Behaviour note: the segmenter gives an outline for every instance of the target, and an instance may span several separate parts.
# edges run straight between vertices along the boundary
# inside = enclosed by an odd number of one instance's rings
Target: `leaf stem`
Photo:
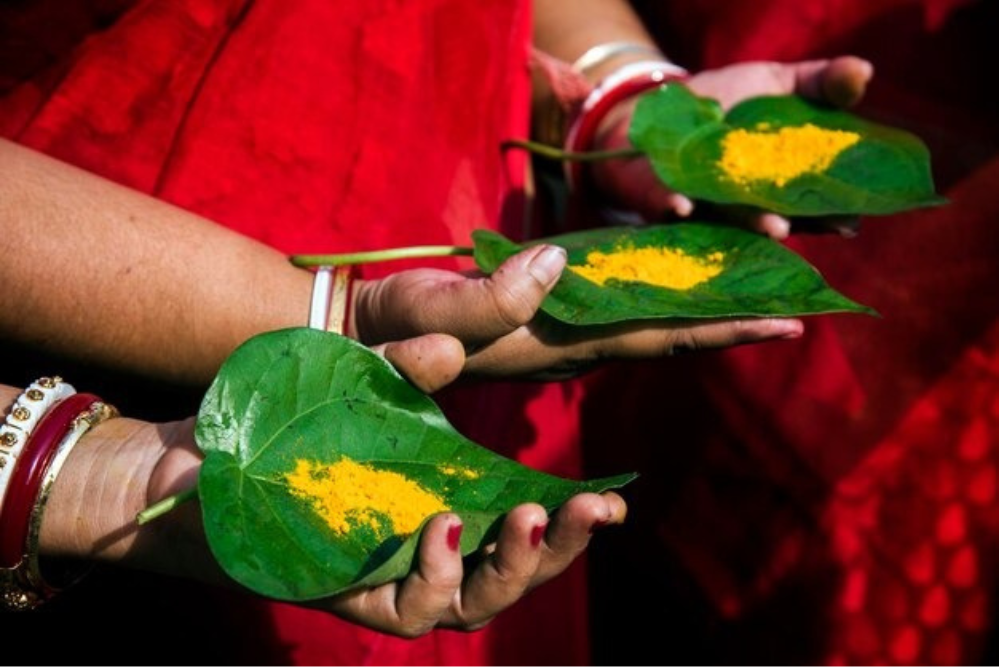
[[[180,505],[197,497],[197,486],[167,497],[139,512],[136,516],[136,521],[138,525],[143,525],[171,511]]]
[[[581,162],[589,162],[621,158],[628,158],[639,157],[645,154],[640,149],[630,148],[601,151],[575,152],[566,151],[550,145],[529,140],[509,139],[501,144],[503,149],[520,148],[540,156],[554,160]]]
[[[458,246],[412,246],[399,248],[350,253],[309,255],[305,254],[293,255],[289,258],[292,264],[299,267],[351,265],[407,258],[415,258],[449,256],[469,256],[473,254],[473,248]]]

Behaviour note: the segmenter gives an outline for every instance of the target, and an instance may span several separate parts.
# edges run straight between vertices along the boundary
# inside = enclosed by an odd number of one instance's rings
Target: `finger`
[[[675,192],[666,191],[662,208],[660,210],[667,212],[682,218],[689,217],[693,211],[694,207],[693,201],[688,197]]]
[[[541,557],[541,542],[548,520],[544,507],[536,504],[523,504],[510,511],[504,521],[493,550],[468,577],[462,589],[461,604],[452,622],[466,629],[475,629],[483,626],[499,613],[516,602],[525,592],[535,576]]]
[[[719,205],[708,202],[698,202],[698,219],[712,219],[778,240],[786,239],[790,232],[791,223],[787,218],[772,212],[763,211],[759,208],[743,205]]]
[[[465,361],[465,350],[460,340],[445,334],[429,334],[414,338],[373,346],[373,350],[381,355],[412,383],[426,393],[432,393],[451,383],[461,374]]]
[[[612,524],[619,524],[624,521],[627,510],[625,502],[618,494],[608,492],[600,495],[591,493],[580,494],[567,501],[555,514],[549,523],[543,540],[541,560],[531,587],[538,586],[564,571],[587,547],[594,531]]]
[[[654,184],[645,189],[644,197],[630,205],[638,212],[643,220],[652,221],[674,218],[685,218],[691,215],[694,209],[694,204],[691,199],[684,195],[668,190],[660,184]]]
[[[462,579],[462,566],[459,544],[462,525],[458,517],[452,514],[443,514],[432,519],[423,530],[418,549],[415,569],[402,581],[392,582],[373,588],[364,588],[316,602],[317,606],[325,608],[346,619],[385,633],[412,638],[426,633],[435,626],[456,595]]]
[[[748,228],[752,231],[765,235],[776,240],[784,240],[790,235],[791,224],[789,220],[777,214],[776,213],[762,213],[752,216],[748,224]]]
[[[832,60],[822,75],[822,92],[825,99],[836,106],[847,107],[854,105],[862,98],[874,72],[874,68],[870,62],[853,56],[844,56]]]
[[[802,336],[803,326],[801,320],[784,318],[741,319],[678,324],[674,322],[647,322],[599,327],[572,328],[554,324],[544,327],[535,323],[469,355],[464,372],[488,377],[514,375],[540,376],[545,379],[560,379],[575,376],[593,367],[596,363],[612,359],[646,359],[670,356],[684,350],[708,349],[783,339],[794,339]]]
[[[791,78],[789,89],[796,94],[813,99],[820,100],[824,98],[822,82],[823,73],[830,63],[829,59],[820,59],[816,60],[803,61],[788,65],[777,65],[783,69],[783,78]]]
[[[793,222],[791,232],[797,234],[803,233],[810,234],[825,234],[834,233],[844,238],[854,238],[860,233],[861,221],[858,216],[824,216],[826,217],[799,219]]]
[[[761,318],[757,319],[739,319],[698,323],[681,326],[639,329],[601,340],[599,344],[599,356],[610,356],[622,358],[643,358],[651,356],[669,356],[678,352],[720,348],[779,339],[785,340],[799,338],[803,332],[802,320],[787,318]]]
[[[861,99],[873,74],[873,66],[868,61],[852,56],[843,56],[831,60],[823,59],[795,63],[784,70],[784,76],[792,76],[792,90],[797,94],[843,107],[851,106]]]
[[[434,518],[425,527],[419,543],[416,567],[399,586],[395,606],[399,634],[406,636],[419,636],[434,628],[454,601],[462,581],[463,571],[460,549],[462,523],[456,515],[446,514]]]

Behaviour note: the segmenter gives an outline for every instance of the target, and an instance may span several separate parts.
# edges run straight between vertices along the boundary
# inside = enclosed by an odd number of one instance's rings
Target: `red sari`
[[[530,86],[527,65],[531,13],[527,2],[439,0],[404,2],[351,2],[255,0],[142,0],[122,9],[99,2],[69,10],[61,2],[5,10],[4,53],[13,53],[0,81],[0,135],[195,212],[288,253],[360,250],[420,244],[468,244],[472,229],[488,226],[516,237],[525,235],[525,156],[498,150],[503,138],[527,135]],[[198,647],[166,646],[183,664],[216,655],[219,661],[372,664],[580,663],[589,659],[583,568],[578,565],[482,631],[468,634],[440,632],[406,642],[362,629],[322,613],[175,584],[181,595],[147,585],[139,614],[162,612],[174,630],[200,639]],[[579,476],[576,410],[581,393],[578,385],[492,385],[449,392],[441,401],[458,429],[470,437],[534,467],[565,476]],[[128,613],[103,607],[82,589],[69,632],[100,636],[129,625]],[[405,266],[366,267],[368,277]],[[98,660],[114,662],[115,651],[105,644]],[[442,259],[439,265],[467,268],[471,265]]]
[[[797,664],[997,664],[998,357],[997,352],[997,101],[982,80],[982,62],[992,62],[990,5],[956,0],[767,0],[700,0],[694,2],[642,3],[667,52],[693,71],[745,60],[793,61],[852,52],[873,60],[877,75],[858,113],[915,132],[929,144],[938,188],[951,202],[943,207],[864,221],[857,239],[799,235],[789,243],[820,269],[835,288],[879,311],[881,318],[843,315],[808,318],[804,338],[613,369],[592,378],[584,413],[584,460],[600,467],[613,463],[643,473],[632,489],[629,535],[593,545],[591,563],[595,572],[615,567],[648,575],[635,589],[602,578],[595,580],[595,658],[604,663]],[[619,613],[652,597],[664,611],[652,619]],[[613,401],[613,420],[602,417]]]

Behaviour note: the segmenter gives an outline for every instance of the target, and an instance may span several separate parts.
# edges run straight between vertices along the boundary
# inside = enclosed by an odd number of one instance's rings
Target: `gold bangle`
[[[100,401],[96,401],[73,419],[68,430],[60,441],[46,470],[30,514],[27,538],[24,547],[24,555],[13,568],[0,568],[0,606],[10,611],[22,611],[36,608],[62,590],[82,578],[90,568],[90,564],[66,573],[57,586],[42,575],[39,551],[39,543],[42,519],[52,488],[65,461],[85,433],[98,424],[118,414],[114,407]]]

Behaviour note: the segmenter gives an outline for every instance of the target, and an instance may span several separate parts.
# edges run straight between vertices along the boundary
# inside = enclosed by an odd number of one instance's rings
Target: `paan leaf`
[[[306,600],[329,596],[356,586],[372,586],[404,576],[409,571],[423,522],[436,511],[452,511],[463,517],[462,552],[467,554],[489,543],[502,516],[518,503],[537,502],[552,510],[578,492],[603,490],[628,483],[633,474],[579,483],[537,472],[480,447],[453,430],[433,401],[409,384],[383,358],[347,338],[311,329],[289,329],[260,335],[244,343],[226,361],[204,398],[197,421],[196,440],[205,455],[198,482],[206,535],[214,556],[232,578],[260,594],[287,600]]]
[[[725,115],[716,100],[698,97],[682,84],[673,83],[643,97],[638,104],[629,130],[632,144],[649,157],[659,178],[669,187],[692,198],[727,204],[745,204],[791,216],[812,216],[846,214],[886,214],[945,202],[934,191],[928,150],[917,137],[904,131],[871,122],[848,112],[821,106],[796,96],[756,97],[738,104]]]
[[[875,313],[870,308],[854,302],[832,289],[809,263],[776,241],[732,227],[703,223],[687,223],[638,227],[608,227],[542,239],[529,244],[552,243],[567,249],[569,266],[540,308],[561,322],[577,325],[591,325],[641,319],[770,316],[793,316],[838,312]],[[492,273],[505,259],[525,248],[498,234],[484,230],[473,231],[476,263],[486,273]],[[595,256],[613,269],[608,260],[619,254],[618,277],[599,284],[580,273]],[[659,285],[641,280],[644,266],[664,280]],[[645,256],[621,251],[646,250]]]

